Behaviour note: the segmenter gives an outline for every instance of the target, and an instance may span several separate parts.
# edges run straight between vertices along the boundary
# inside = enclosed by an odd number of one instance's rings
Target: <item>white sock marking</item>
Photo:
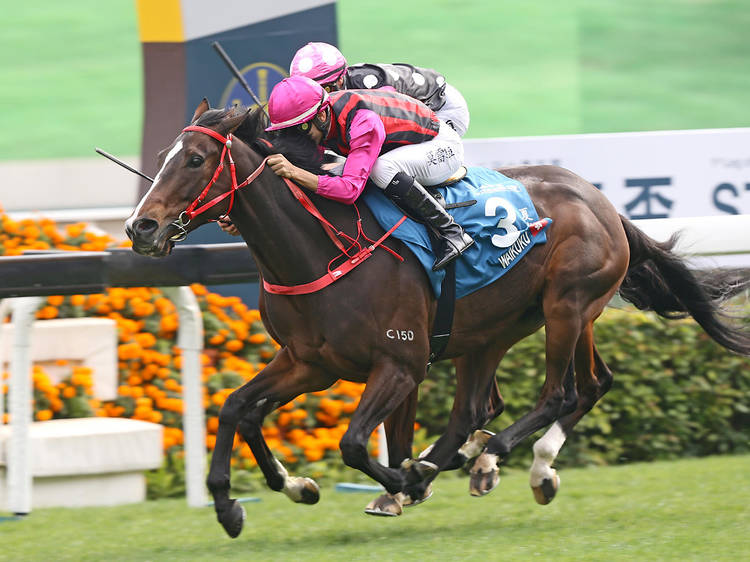
[[[533,446],[534,456],[534,460],[530,472],[530,482],[532,487],[540,486],[544,479],[553,479],[555,472],[551,466],[555,459],[566,438],[565,434],[559,422],[555,422]]]

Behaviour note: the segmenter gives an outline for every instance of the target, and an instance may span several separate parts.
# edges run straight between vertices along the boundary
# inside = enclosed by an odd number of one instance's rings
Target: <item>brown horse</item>
[[[537,502],[549,503],[557,488],[557,477],[550,465],[573,426],[611,386],[612,375],[595,348],[592,325],[617,290],[640,307],[668,316],[690,313],[717,342],[739,353],[750,354],[750,337],[723,321],[716,303],[726,295],[729,281],[717,275],[697,279],[670,250],[671,243],[656,243],[623,218],[594,186],[564,168],[536,166],[501,170],[525,185],[541,216],[553,217],[546,244],[533,247],[522,261],[498,281],[457,301],[451,339],[444,355],[456,364],[457,392],[447,431],[423,459],[395,467],[394,460],[410,456],[416,387],[424,379],[435,300],[422,268],[402,243],[389,237],[387,244],[408,259],[402,263],[380,247],[366,252],[364,263],[320,291],[299,295],[261,293],[260,311],[267,329],[284,347],[256,377],[230,395],[220,413],[218,434],[207,483],[213,496],[218,519],[232,538],[241,532],[245,514],[240,504],[230,498],[230,455],[236,429],[250,446],[270,487],[304,504],[318,500],[318,487],[311,479],[290,477],[266,445],[260,430],[264,415],[302,393],[326,389],[340,378],[367,384],[340,446],[344,463],[368,474],[393,495],[404,493],[419,500],[435,471],[450,465],[467,437],[503,408],[493,377],[499,361],[515,342],[546,326],[546,378],[536,408],[487,442],[486,452],[474,468],[480,494],[489,490],[495,483],[483,481],[519,442],[541,428],[553,425],[535,445],[532,485]],[[128,221],[127,231],[136,252],[154,257],[169,254],[175,239],[228,211],[251,250],[265,283],[287,286],[306,284],[325,275],[327,264],[341,253],[319,222],[294,197],[284,181],[263,165],[269,142],[295,162],[294,147],[284,139],[265,136],[259,112],[210,110],[205,100],[196,110],[192,127],[186,128],[160,156],[161,168],[153,184]],[[355,239],[358,225],[353,207],[309,195],[329,223]],[[390,467],[379,465],[366,451],[371,431],[390,415]],[[374,241],[384,233],[363,204],[359,209],[363,231]],[[236,191],[233,175],[219,166],[234,158],[238,178],[249,178],[249,184]],[[389,330],[411,330],[414,339],[395,340],[386,336]]]

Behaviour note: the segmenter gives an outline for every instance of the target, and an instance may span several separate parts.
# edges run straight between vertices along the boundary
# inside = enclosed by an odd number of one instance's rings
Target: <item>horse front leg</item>
[[[241,533],[245,517],[244,509],[237,501],[229,498],[230,480],[230,463],[235,431],[242,419],[247,417],[250,429],[247,434],[248,442],[269,484],[272,488],[285,479],[278,462],[274,459],[263,438],[258,425],[255,433],[255,424],[259,424],[264,412],[269,411],[279,403],[284,403],[301,393],[326,389],[335,379],[293,359],[287,349],[283,348],[267,366],[250,381],[230,394],[220,412],[216,443],[210,466],[207,485],[213,497],[217,518],[231,538],[235,538]]]
[[[452,410],[446,431],[428,450],[422,453],[412,466],[415,470],[409,470],[405,492],[414,500],[423,496],[431,481],[436,477],[439,470],[461,466],[471,458],[480,454],[489,437],[485,432],[474,433],[503,410],[503,404],[494,377],[497,366],[507,350],[506,348],[487,348],[455,359],[457,387]],[[424,470],[422,465],[435,466],[438,470]],[[492,488],[498,480],[490,478]]]
[[[384,422],[388,450],[389,468],[399,468],[402,462],[411,458],[418,397],[418,390],[416,387],[396,408]],[[410,497],[402,493],[395,494],[383,493],[368,504],[365,509],[366,514],[392,516],[401,514],[403,506],[419,504],[430,496],[426,490],[422,497],[419,501],[411,501]]]
[[[422,378],[414,374],[410,375],[390,358],[386,358],[378,363],[371,372],[358,406],[353,415],[348,428],[340,443],[343,461],[347,465],[363,472],[384,486],[388,493],[394,495],[401,492],[404,482],[402,470],[383,466],[371,458],[367,450],[367,446],[370,436],[377,426],[395,410],[412,391],[416,389],[417,383]],[[385,515],[400,515],[400,508],[397,513],[381,513]]]
[[[262,425],[264,417],[274,409],[272,404],[272,407],[254,411],[245,416],[239,423],[239,432],[250,448],[265,478],[268,485],[272,490],[282,492],[294,502],[311,505],[317,503],[320,497],[320,489],[317,483],[312,478],[290,476],[286,468],[273,454],[269,448],[262,434]]]

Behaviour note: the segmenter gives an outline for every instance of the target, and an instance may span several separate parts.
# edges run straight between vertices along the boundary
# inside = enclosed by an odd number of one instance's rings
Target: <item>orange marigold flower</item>
[[[58,307],[63,304],[64,300],[64,296],[48,296],[47,301],[51,306],[55,306]]]
[[[194,294],[198,296],[204,296],[208,294],[206,287],[200,284],[195,283],[190,285],[190,287]]]
[[[75,238],[81,235],[85,231],[86,224],[82,222],[71,224],[65,227],[65,231],[69,238]]]
[[[164,383],[164,387],[169,390],[176,391],[181,391],[181,385],[176,380],[172,378],[167,378]]]
[[[63,393],[62,393],[64,398],[72,398],[77,395],[76,394],[77,392],[75,388],[71,386],[68,386],[64,388]]]
[[[261,344],[265,342],[267,338],[265,334],[263,333],[255,333],[257,334],[252,334],[248,339],[249,342],[253,344]]]
[[[136,334],[135,338],[138,344],[143,348],[148,348],[153,347],[156,343],[156,337],[152,334],[148,332],[142,332],[137,334]]]
[[[70,301],[73,306],[82,306],[84,305],[86,301],[86,297],[83,295],[73,295],[70,297]]]
[[[124,360],[133,359],[139,357],[141,352],[141,346],[135,342],[130,343],[122,344],[118,346],[118,355],[119,359]]]
[[[168,333],[173,332],[177,330],[179,326],[178,322],[178,318],[176,314],[167,314],[162,316],[160,320],[160,331],[164,333]]]
[[[149,316],[156,311],[156,307],[152,303],[148,302],[140,302],[138,305],[132,306],[133,314],[138,317],[144,317]]]
[[[217,433],[219,425],[219,420],[217,416],[212,416],[207,418],[206,424],[207,430],[211,433]]]
[[[211,345],[218,346],[224,343],[225,339],[226,339],[224,335],[218,333],[214,335],[207,341]]]
[[[40,421],[45,421],[49,420],[53,417],[53,413],[52,411],[48,409],[43,409],[45,410],[39,410],[36,414],[36,419]]]
[[[244,344],[240,341],[236,339],[233,339],[226,342],[225,347],[228,350],[232,352],[236,352],[241,350],[244,346]]]
[[[313,462],[321,459],[324,454],[324,449],[317,447],[315,448],[309,448],[305,449],[304,453],[306,458],[309,462]]]
[[[40,309],[37,313],[37,317],[43,319],[52,319],[57,317],[59,313],[58,309],[53,306],[45,306]]]

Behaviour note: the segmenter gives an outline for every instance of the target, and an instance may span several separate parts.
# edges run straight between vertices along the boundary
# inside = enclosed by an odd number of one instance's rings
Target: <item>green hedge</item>
[[[730,453],[750,452],[750,359],[731,353],[712,341],[693,320],[663,320],[654,314],[641,312],[631,308],[620,309],[608,308],[595,325],[595,340],[600,353],[614,374],[613,387],[579,423],[561,451],[557,464],[563,466],[590,464],[605,464]],[[531,409],[536,402],[544,379],[544,332],[540,331],[515,345],[503,360],[497,372],[497,379],[506,404],[505,412],[487,427],[495,431],[502,429]],[[450,408],[455,387],[453,367],[448,361],[434,365],[421,387],[418,421],[431,436],[442,432]],[[520,445],[506,462],[511,465],[529,466],[533,440],[529,439]]]

